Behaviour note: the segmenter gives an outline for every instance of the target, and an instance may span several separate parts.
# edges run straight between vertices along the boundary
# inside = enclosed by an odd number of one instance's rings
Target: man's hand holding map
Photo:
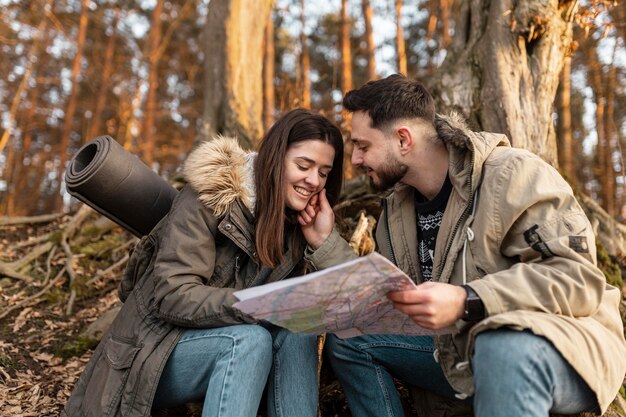
[[[418,335],[450,333],[451,328],[435,331],[423,328],[417,325],[405,314],[395,309],[386,296],[388,292],[416,288],[409,277],[391,262],[378,253],[368,255],[340,265],[300,277],[238,291],[234,294],[239,300],[234,307],[260,320],[265,320],[292,331],[319,334],[326,332],[331,332],[342,338],[357,336],[364,334],[395,334]]]

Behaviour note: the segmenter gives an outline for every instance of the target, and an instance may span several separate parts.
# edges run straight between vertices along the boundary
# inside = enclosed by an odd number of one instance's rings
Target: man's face
[[[367,113],[359,110],[352,115],[352,131],[351,136],[353,147],[351,160],[354,165],[363,169],[370,179],[372,186],[378,190],[385,190],[392,187],[403,178],[407,171],[407,166],[401,163],[395,153],[393,148],[394,142],[392,138],[388,138],[383,131],[371,127],[371,119]]]

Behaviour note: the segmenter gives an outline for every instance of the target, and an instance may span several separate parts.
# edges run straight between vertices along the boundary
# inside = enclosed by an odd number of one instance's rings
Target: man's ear
[[[400,151],[402,155],[405,155],[411,151],[415,143],[412,130],[409,127],[401,125],[396,130],[396,134],[400,142]]]

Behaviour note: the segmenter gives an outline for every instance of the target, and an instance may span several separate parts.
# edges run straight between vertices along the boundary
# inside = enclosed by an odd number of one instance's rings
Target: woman
[[[64,411],[65,416],[148,416],[151,409],[204,400],[202,416],[256,416],[266,383],[269,416],[315,416],[317,405],[317,360],[315,336],[295,333],[255,320],[234,308],[236,290],[275,281],[302,274],[305,242],[296,220],[297,213],[306,207],[311,197],[323,190],[331,204],[336,202],[341,187],[343,144],[339,130],[324,117],[302,109],[296,109],[284,115],[269,131],[261,143],[258,154],[244,152],[234,139],[218,138],[202,144],[189,155],[182,171],[188,183],[177,196],[169,213],[152,232],[138,243],[130,259],[120,291],[124,305],[81,376]]]

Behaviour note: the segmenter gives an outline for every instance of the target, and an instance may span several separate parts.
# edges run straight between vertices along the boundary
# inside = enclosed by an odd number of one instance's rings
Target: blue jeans
[[[474,372],[475,396],[465,401],[473,401],[474,415],[478,417],[494,417],[498,416],[517,417],[547,417],[550,412],[566,414],[595,409],[597,405],[594,395],[586,384],[546,339],[536,336],[529,332],[518,332],[506,329],[484,332],[477,337],[471,366]],[[344,390],[353,416],[404,416],[402,405],[393,381],[394,377],[404,382],[433,392],[441,396],[453,399],[455,393],[447,381],[433,354],[435,350],[432,338],[427,336],[379,335],[366,335],[348,339],[340,339],[334,336],[327,337],[326,348],[330,363]]]
[[[315,336],[292,333],[286,330],[269,325],[265,327],[258,325],[236,325],[209,329],[186,329],[165,365],[155,396],[153,408],[171,407],[191,402],[204,401],[202,417],[257,416],[260,402],[267,382],[268,412],[269,417],[306,416],[317,416],[317,345]]]
[[[595,395],[584,381],[547,339],[535,335],[528,331],[521,332],[508,329],[500,329],[482,333],[477,337],[472,362],[474,374],[475,392],[473,404],[476,416],[487,417],[504,415],[514,417],[530,416],[547,417],[549,413],[562,414],[574,414],[584,411],[599,411]]]

